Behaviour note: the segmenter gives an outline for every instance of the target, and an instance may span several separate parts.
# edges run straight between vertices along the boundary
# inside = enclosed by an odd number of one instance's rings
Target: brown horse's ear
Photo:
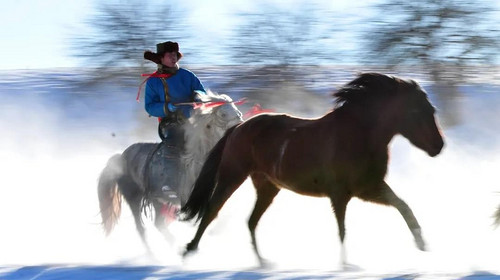
[[[148,50],[147,49],[144,53],[144,59],[150,60],[151,61],[157,64],[161,64],[161,59],[159,55],[158,54]]]

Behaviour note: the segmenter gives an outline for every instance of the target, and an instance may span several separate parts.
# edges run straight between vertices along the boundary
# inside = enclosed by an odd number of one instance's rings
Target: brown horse
[[[414,81],[376,73],[363,73],[334,93],[336,100],[334,109],[319,119],[302,119],[283,114],[269,114],[259,115],[229,129],[211,151],[197,179],[191,196],[181,210],[187,221],[197,216],[201,220],[194,239],[187,245],[185,254],[197,249],[200,240],[205,230],[234,191],[250,176],[256,189],[257,199],[248,223],[254,250],[261,264],[264,264],[256,243],[255,230],[259,220],[282,187],[303,195],[329,198],[337,220],[340,239],[342,246],[341,261],[346,264],[343,241],[345,236],[344,222],[347,204],[353,196],[367,201],[394,206],[404,218],[420,250],[425,250],[425,244],[421,234],[421,229],[409,206],[395,194],[384,180],[389,159],[388,144],[395,135],[400,134],[406,138],[414,145],[434,157],[442,150],[444,142],[434,116],[435,110],[423,89]]]

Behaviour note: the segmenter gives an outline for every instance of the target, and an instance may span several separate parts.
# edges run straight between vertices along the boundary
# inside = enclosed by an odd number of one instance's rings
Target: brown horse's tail
[[[123,166],[122,159],[120,154],[116,154],[109,159],[107,164],[101,173],[98,182],[98,194],[99,204],[103,227],[106,235],[109,235],[121,214],[121,201],[122,199],[120,191],[117,184],[118,179],[123,173]]]
[[[226,131],[224,135],[210,151],[196,180],[191,194],[185,205],[181,208],[181,212],[183,215],[182,220],[190,220],[197,216],[197,220],[201,219],[207,208],[208,204],[216,185],[216,175],[221,161],[224,148],[229,137],[236,126],[233,126]]]

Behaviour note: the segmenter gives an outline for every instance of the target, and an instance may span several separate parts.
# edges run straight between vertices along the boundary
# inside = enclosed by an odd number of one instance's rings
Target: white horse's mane
[[[209,90],[206,95],[199,95],[199,99],[203,102],[214,102],[221,101],[226,102],[226,104],[207,109],[197,109],[193,110],[192,115],[187,122],[183,125],[185,141],[185,151],[181,159],[182,165],[185,169],[181,180],[180,195],[182,205],[185,203],[190,194],[195,181],[201,169],[208,152],[212,149],[228,128],[241,122],[241,114],[233,103],[231,98],[225,94],[220,95]]]

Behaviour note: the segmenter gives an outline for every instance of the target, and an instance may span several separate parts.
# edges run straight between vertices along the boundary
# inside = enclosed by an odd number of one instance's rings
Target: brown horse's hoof
[[[193,244],[192,242],[186,245],[186,249],[183,254],[183,257],[185,257],[193,253],[197,250],[198,247],[197,244]]]

